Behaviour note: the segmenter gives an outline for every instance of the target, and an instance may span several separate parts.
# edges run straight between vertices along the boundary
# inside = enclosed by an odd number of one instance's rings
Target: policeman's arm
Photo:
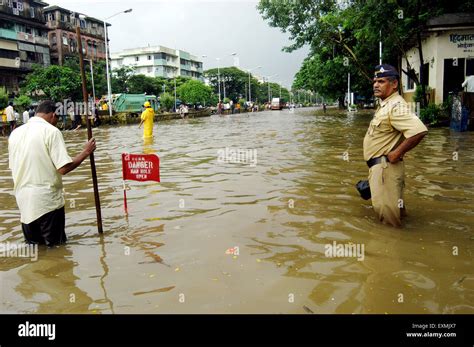
[[[428,132],[426,131],[422,132],[404,140],[397,148],[390,152],[387,156],[390,163],[395,163],[399,161],[404,155],[406,153],[410,150],[417,146]]]
[[[57,170],[61,175],[65,175],[70,172],[77,168],[89,155],[95,151],[96,147],[96,143],[94,138],[92,138],[92,139],[88,141],[84,147],[83,151],[74,158],[73,161],[63,166],[59,169]]]

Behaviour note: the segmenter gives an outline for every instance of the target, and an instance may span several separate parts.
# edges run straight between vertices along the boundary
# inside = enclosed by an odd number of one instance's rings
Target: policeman
[[[403,200],[404,176],[404,170],[403,155],[418,145],[428,131],[426,127],[408,106],[407,102],[398,94],[399,74],[393,66],[386,64],[376,66],[373,87],[375,97],[381,100],[365,136],[363,146],[364,157],[369,168],[369,181],[373,207],[376,214],[383,223],[401,227],[401,216],[405,208]]]

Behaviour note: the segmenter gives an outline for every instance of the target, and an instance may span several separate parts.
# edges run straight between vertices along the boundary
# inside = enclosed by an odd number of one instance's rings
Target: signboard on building
[[[456,48],[461,49],[465,52],[474,52],[474,33],[461,34],[457,33],[454,33],[449,35],[449,42],[456,45]]]

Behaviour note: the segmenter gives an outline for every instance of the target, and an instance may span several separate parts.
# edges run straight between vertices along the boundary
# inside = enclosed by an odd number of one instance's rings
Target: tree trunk
[[[423,30],[422,26],[420,25],[419,16],[421,4],[421,0],[418,0],[417,3],[416,17],[417,29],[418,27],[417,34],[417,40],[419,56],[420,64],[419,69],[419,73],[420,77],[419,79],[421,87],[422,98],[421,99],[421,108],[423,108],[427,106],[426,90],[426,87],[423,80],[424,79],[423,72],[423,66],[424,60],[423,55],[421,35],[421,31]]]

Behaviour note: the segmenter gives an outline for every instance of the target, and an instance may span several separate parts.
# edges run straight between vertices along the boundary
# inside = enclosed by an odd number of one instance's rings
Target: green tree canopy
[[[40,99],[50,99],[56,101],[60,101],[68,99],[77,100],[82,99],[81,79],[79,74],[71,69],[70,67],[53,65],[46,67],[35,65],[31,73],[27,75],[24,84],[24,90],[28,93]]]
[[[180,86],[177,90],[179,97],[184,103],[196,105],[195,104],[209,105],[211,101],[212,90],[211,87],[207,86],[202,82],[197,80],[190,80]]]

